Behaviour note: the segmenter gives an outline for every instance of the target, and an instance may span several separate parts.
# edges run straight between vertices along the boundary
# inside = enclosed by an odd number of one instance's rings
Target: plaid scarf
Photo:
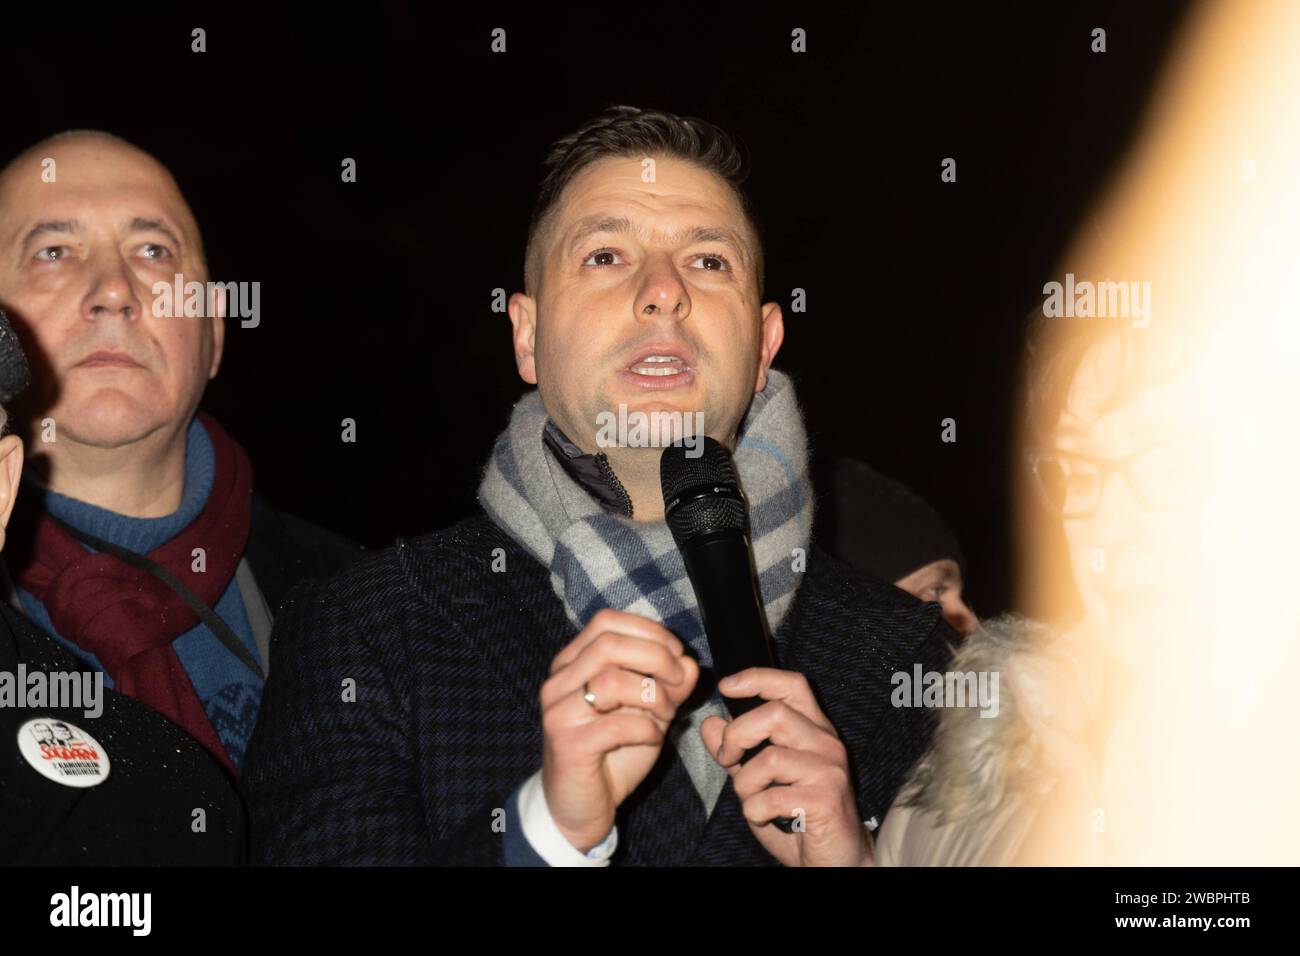
[[[536,388],[516,402],[507,428],[500,434],[478,490],[478,498],[488,515],[551,570],[551,582],[574,626],[580,629],[603,607],[639,614],[662,624],[695,651],[702,668],[712,665],[694,591],[666,521],[639,521],[606,512],[545,448],[543,434],[548,418]],[[811,534],[813,498],[808,472],[807,438],[792,382],[787,375],[771,368],[764,391],[755,394],[743,424],[733,461],[750,506],[751,535],[761,597],[774,636],[793,602],[802,574],[795,570],[796,549],[806,556]]]

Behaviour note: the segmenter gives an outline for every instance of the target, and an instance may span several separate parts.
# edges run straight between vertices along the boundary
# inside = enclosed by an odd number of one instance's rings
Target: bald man
[[[47,693],[9,693],[0,707],[0,861],[10,866],[169,866],[238,865],[247,861],[247,838],[243,806],[235,786],[205,750],[177,726],[125,694],[100,687],[85,665],[18,610],[0,601],[0,679],[17,677],[25,691],[39,673]],[[0,309],[0,433],[7,423],[6,405],[29,384],[29,365],[4,313]],[[0,546],[2,550],[23,466],[23,445],[18,435],[0,436]],[[193,825],[201,815],[205,827],[198,833]]]
[[[212,417],[197,411],[207,382],[218,374],[225,343],[226,300],[219,292],[197,317],[153,290],[209,280],[200,229],[172,174],[147,153],[110,134],[76,130],[43,140],[0,170],[0,300],[32,359],[34,384],[14,413],[29,460],[5,556],[7,598],[73,654],[106,674],[107,684],[147,704],[184,729],[235,777],[239,773],[269,664],[269,632],[285,592],[300,580],[326,576],[350,564],[360,549],[333,534],[271,509],[253,490],[252,468],[245,452]]]

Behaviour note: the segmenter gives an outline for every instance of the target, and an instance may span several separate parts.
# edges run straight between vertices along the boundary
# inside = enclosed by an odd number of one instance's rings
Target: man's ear
[[[18,490],[24,456],[23,444],[19,436],[10,434],[0,439],[0,550],[4,547],[5,531],[11,515]]]
[[[212,352],[209,373],[209,380],[216,378],[223,355],[226,326],[226,319],[227,305],[225,288],[218,286],[214,297],[215,313],[210,319],[212,343]]]
[[[537,385],[537,380],[534,351],[535,347],[536,317],[535,299],[523,293],[514,293],[508,302],[508,312],[513,328],[512,341],[519,375],[527,383]]]
[[[760,392],[766,387],[767,373],[783,341],[783,316],[779,303],[771,302],[764,307],[761,331],[760,360],[756,378],[755,393]]]

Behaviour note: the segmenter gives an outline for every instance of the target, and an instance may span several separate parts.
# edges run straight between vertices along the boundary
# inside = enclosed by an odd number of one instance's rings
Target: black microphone
[[[665,506],[665,518],[680,552],[697,599],[716,674],[719,679],[750,667],[778,667],[776,651],[763,607],[751,545],[748,502],[738,482],[731,456],[723,445],[709,436],[701,436],[703,453],[691,458],[683,441],[665,448],[660,458],[661,485]],[[733,719],[767,702],[762,697],[734,698],[722,698]],[[772,743],[766,739],[741,755],[743,764]],[[793,819],[782,817],[771,821],[786,833],[792,832]]]

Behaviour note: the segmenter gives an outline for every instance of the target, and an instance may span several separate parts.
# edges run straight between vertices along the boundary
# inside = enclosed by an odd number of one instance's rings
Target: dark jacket
[[[103,784],[80,791],[40,777],[17,750],[19,728],[35,714],[27,709],[0,708],[0,863],[127,865],[241,864],[247,862],[247,830],[238,793],[219,764],[191,737],[150,708],[121,693],[105,688],[105,712],[89,721],[80,711],[41,710],[55,720],[65,719],[92,735],[109,754],[110,772]],[[355,543],[274,508],[255,493],[245,555],[268,613],[275,616],[289,591],[297,584],[330,576],[351,565],[363,552]],[[19,661],[32,670],[85,671],[92,670],[13,607],[12,581],[0,563],[0,615],[0,671],[16,672]],[[14,523],[18,532],[11,541],[18,560],[31,542],[29,521]],[[206,808],[207,833],[191,831],[193,809]],[[254,633],[260,646],[269,643],[269,634]]]
[[[259,589],[272,613],[276,613],[293,586],[303,581],[327,578],[345,569],[357,560],[363,552],[362,548],[348,539],[289,514],[274,509],[256,492],[252,500],[249,540],[244,552]]]
[[[273,668],[241,781],[250,810],[253,862],[304,864],[502,864],[501,827],[507,795],[541,765],[540,688],[552,659],[576,634],[549,582],[550,571],[487,517],[479,514],[445,530],[369,555],[348,572],[319,586],[294,589],[277,621],[272,641]],[[813,548],[803,583],[775,639],[782,666],[805,674],[851,755],[862,819],[882,819],[904,776],[927,742],[933,723],[923,711],[890,707],[891,675],[915,664],[942,671],[956,639],[934,603],[923,604],[889,585],[867,581],[819,548]],[[750,832],[729,779],[709,819],[674,747],[666,745],[646,781],[619,807],[616,864],[776,864]],[[503,552],[506,571],[493,573],[494,551]]]
[[[87,718],[84,709],[0,706],[0,863],[31,865],[219,865],[245,863],[246,826],[240,799],[221,767],[189,735],[149,708],[118,692],[103,688],[103,713]],[[108,776],[96,786],[77,789],[44,777],[31,766],[19,751],[20,733],[30,734],[30,720],[65,721],[92,736],[108,756]],[[26,672],[84,672],[90,670],[11,607],[0,602],[0,671],[17,676],[20,662]],[[204,810],[204,832],[194,831],[195,809]]]

